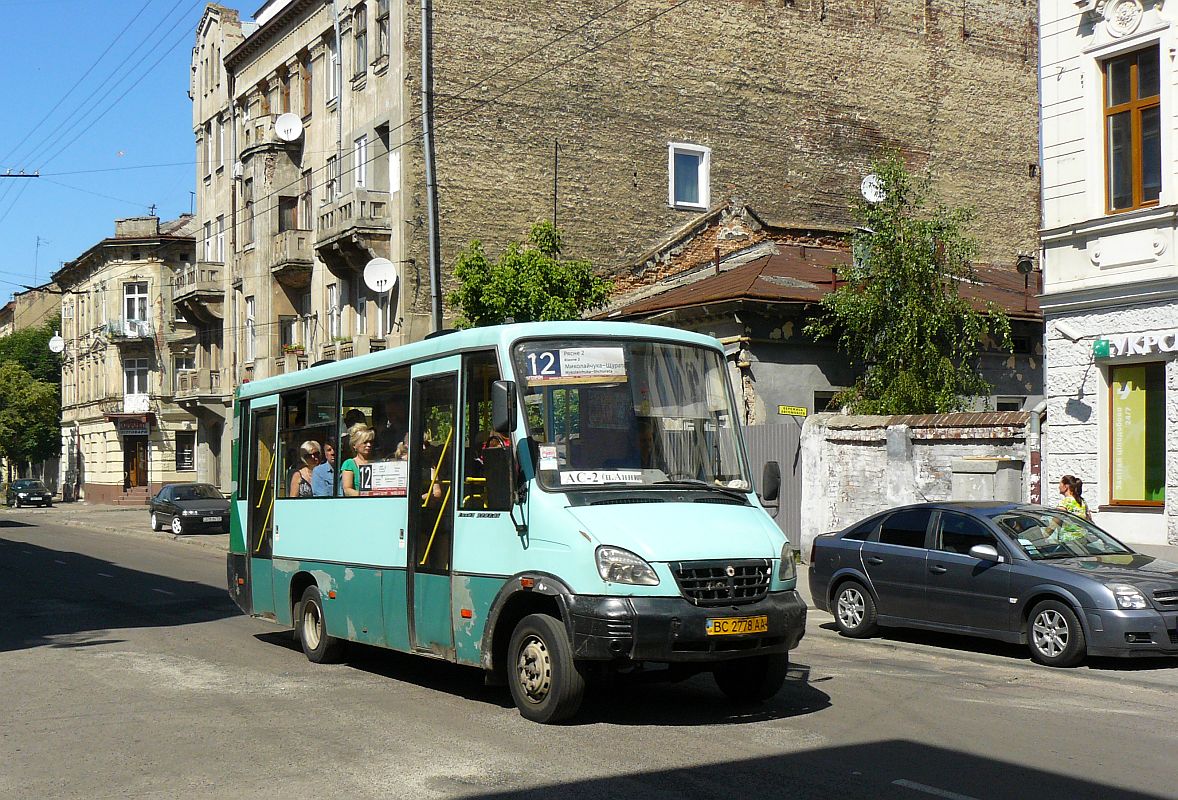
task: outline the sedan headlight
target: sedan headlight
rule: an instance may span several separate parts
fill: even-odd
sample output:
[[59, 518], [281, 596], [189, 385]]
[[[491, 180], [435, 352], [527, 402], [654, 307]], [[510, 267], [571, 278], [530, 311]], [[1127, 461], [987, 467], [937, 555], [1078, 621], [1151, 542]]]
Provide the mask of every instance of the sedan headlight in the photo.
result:
[[195, 510], [190, 509], [186, 509], [181, 512], [183, 516], [199, 516], [202, 512]]
[[1112, 591], [1118, 608], [1127, 610], [1132, 609], [1145, 609], [1149, 607], [1146, 599], [1142, 592], [1134, 586], [1126, 584], [1110, 584], [1108, 588]]
[[16, 495], [20, 498], [26, 498], [28, 497], [28, 493], [24, 492], [20, 492]]
[[640, 557], [624, 549], [607, 546], [597, 547], [595, 555], [598, 571], [603, 580], [614, 583], [651, 586], [660, 584], [659, 578], [649, 563]]
[[781, 550], [778, 577], [780, 581], [786, 581], [795, 580], [797, 575], [795, 558], [793, 549], [788, 539]]

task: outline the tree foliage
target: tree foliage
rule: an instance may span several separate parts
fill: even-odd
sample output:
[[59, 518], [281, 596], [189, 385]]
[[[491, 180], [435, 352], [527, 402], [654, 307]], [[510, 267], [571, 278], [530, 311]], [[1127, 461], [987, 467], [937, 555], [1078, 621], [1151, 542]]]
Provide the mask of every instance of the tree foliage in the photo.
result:
[[498, 324], [511, 320], [518, 322], [578, 319], [587, 311], [604, 307], [612, 288], [612, 283], [595, 275], [589, 260], [562, 259], [563, 242], [559, 230], [548, 222], [537, 222], [532, 228], [526, 243], [511, 243], [495, 262], [489, 260], [480, 241], [474, 241], [457, 256], [454, 271], [460, 283], [458, 289], [448, 295], [447, 301], [459, 312], [458, 326], [475, 327]]
[[57, 386], [34, 378], [20, 363], [11, 360], [0, 363], [0, 449], [11, 462], [39, 461], [60, 454], [60, 405]]
[[60, 328], [60, 317], [55, 317], [39, 327], [18, 330], [7, 336], [0, 337], [0, 362], [15, 361], [24, 366], [33, 379], [59, 386], [61, 375], [61, 355], [53, 353], [48, 348], [49, 341]]
[[978, 249], [976, 241], [966, 232], [973, 211], [963, 208], [947, 208], [931, 199], [928, 181], [909, 174], [898, 154], [889, 152], [872, 163], [885, 197], [880, 203], [856, 202], [852, 207], [862, 226], [853, 237], [853, 263], [838, 269], [843, 285], [823, 298], [819, 312], [805, 328], [815, 338], [835, 337], [840, 349], [850, 356], [861, 371], [855, 385], [834, 399], [853, 413], [887, 414], [940, 413], [964, 409], [968, 397], [989, 394], [990, 386], [977, 371], [985, 337], [993, 336], [1008, 352], [1011, 348], [1009, 318], [991, 303], [981, 313], [959, 294], [959, 283], [973, 279], [971, 261]]

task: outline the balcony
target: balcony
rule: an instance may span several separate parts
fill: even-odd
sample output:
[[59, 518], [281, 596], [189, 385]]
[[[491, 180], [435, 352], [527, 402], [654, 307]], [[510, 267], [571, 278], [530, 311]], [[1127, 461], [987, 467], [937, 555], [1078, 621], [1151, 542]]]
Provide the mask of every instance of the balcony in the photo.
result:
[[223, 264], [199, 262], [176, 272], [173, 282], [173, 302], [177, 309], [186, 319], [197, 320], [206, 323], [220, 322], [224, 317], [224, 304], [225, 290], [222, 282]]
[[309, 364], [309, 358], [304, 352], [294, 351], [286, 352], [274, 359], [274, 374], [277, 375], [300, 371], [308, 368]]
[[360, 273], [369, 261], [377, 257], [390, 258], [392, 232], [390, 194], [384, 191], [359, 188], [322, 206], [319, 215], [315, 248], [320, 257], [336, 275], [345, 276]]
[[151, 320], [144, 320], [124, 318], [109, 319], [106, 325], [106, 334], [111, 341], [117, 344], [137, 344], [153, 342], [154, 328]]
[[272, 261], [270, 269], [273, 278], [288, 288], [303, 289], [309, 287], [313, 263], [312, 240], [313, 232], [301, 230], [289, 230], [274, 234], [273, 241]]
[[193, 369], [177, 371], [176, 376], [176, 384], [175, 398], [178, 403], [187, 408], [194, 404], [209, 403], [220, 405], [228, 396], [228, 390], [222, 387], [222, 376], [225, 371], [218, 369]]

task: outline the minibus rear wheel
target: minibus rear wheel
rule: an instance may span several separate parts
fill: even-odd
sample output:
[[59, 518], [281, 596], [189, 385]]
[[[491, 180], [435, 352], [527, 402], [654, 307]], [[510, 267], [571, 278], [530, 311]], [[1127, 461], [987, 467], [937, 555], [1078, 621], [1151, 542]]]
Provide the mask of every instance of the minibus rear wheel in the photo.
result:
[[739, 703], [759, 703], [774, 697], [782, 687], [787, 675], [789, 663], [788, 653], [758, 656], [725, 662], [716, 666], [714, 670], [714, 677], [720, 690], [732, 700]]
[[296, 609], [295, 622], [299, 641], [306, 656], [313, 663], [336, 663], [343, 655], [344, 642], [328, 633], [321, 596], [316, 585], [310, 585], [304, 592]]
[[508, 681], [513, 700], [524, 718], [541, 723], [553, 723], [572, 717], [580, 707], [585, 691], [585, 679], [572, 657], [572, 649], [564, 625], [558, 620], [545, 614], [533, 614], [525, 617], [516, 625], [509, 644], [507, 669]]

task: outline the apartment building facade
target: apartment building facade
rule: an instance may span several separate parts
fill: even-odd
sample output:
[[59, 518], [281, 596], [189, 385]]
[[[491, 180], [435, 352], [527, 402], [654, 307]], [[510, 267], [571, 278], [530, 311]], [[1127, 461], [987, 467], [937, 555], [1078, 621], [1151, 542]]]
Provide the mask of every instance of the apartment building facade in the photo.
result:
[[[62, 431], [61, 486], [69, 486], [72, 497], [103, 503], [142, 503], [150, 492], [165, 482], [194, 480], [220, 472], [220, 431], [200, 431], [197, 418], [178, 404], [181, 377], [193, 371], [199, 327], [178, 312], [171, 299], [177, 280], [191, 271], [195, 263], [195, 224], [190, 216], [164, 222], [153, 216], [116, 220], [114, 236], [102, 240], [55, 273], [52, 279], [62, 291]], [[198, 466], [197, 443], [201, 436], [206, 451]]]
[[[223, 399], [236, 383], [419, 339], [430, 331], [430, 227], [422, 123], [423, 51], [431, 55], [441, 293], [454, 286], [449, 268], [462, 247], [479, 238], [491, 254], [523, 239], [536, 219], [555, 219], [570, 254], [590, 259], [601, 271], [658, 280], [644, 265], [645, 253], [740, 197], [774, 225], [848, 232], [854, 224], [848, 203], [881, 146], [895, 147], [949, 204], [974, 206], [984, 262], [1013, 271], [1017, 256], [1037, 250], [1039, 188], [1035, 88], [1036, 39], [1034, 9], [1000, 0], [977, 0], [964, 13], [955, 1], [813, 0], [754, 6], [700, 0], [687, 4], [558, 1], [542, 7], [494, 0], [477, 4], [432, 1], [432, 35], [422, 40], [421, 5], [387, 0], [265, 0], [250, 19], [226, 5], [209, 4], [195, 34], [190, 81], [197, 166], [197, 269], [205, 290], [188, 296], [186, 310], [223, 333], [202, 335], [196, 368], [218, 364]], [[391, 261], [398, 276], [392, 291], [373, 292], [363, 282], [364, 267], [376, 258]]]
[[1045, 0], [1040, 4], [1043, 183], [1042, 261], [1044, 272], [1043, 306], [1047, 328], [1048, 423], [1046, 428], [1045, 481], [1070, 473], [1085, 481], [1084, 495], [1099, 524], [1130, 542], [1178, 544], [1178, 261], [1175, 254], [1178, 207], [1178, 151], [1174, 134], [1177, 111], [1173, 103], [1178, 14], [1160, 0]]

